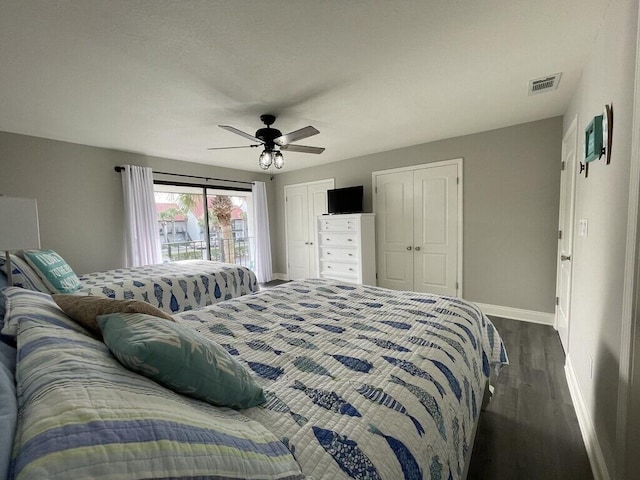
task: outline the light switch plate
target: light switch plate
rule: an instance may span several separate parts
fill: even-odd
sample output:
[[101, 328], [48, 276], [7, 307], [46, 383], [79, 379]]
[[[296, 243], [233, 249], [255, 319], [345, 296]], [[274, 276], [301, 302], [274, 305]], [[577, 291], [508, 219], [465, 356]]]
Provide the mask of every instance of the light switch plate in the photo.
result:
[[588, 237], [588, 219], [580, 219], [579, 222], [579, 236], [584, 237]]

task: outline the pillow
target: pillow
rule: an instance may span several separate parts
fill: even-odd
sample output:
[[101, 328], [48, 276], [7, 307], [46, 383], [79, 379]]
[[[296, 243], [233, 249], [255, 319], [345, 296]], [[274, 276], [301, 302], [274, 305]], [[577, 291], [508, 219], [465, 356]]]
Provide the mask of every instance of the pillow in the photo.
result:
[[0, 478], [6, 478], [10, 460], [12, 448], [14, 440], [18, 409], [17, 405], [15, 377], [16, 349], [0, 342]]
[[52, 297], [58, 306], [72, 319], [100, 338], [102, 337], [100, 329], [96, 320], [96, 316], [113, 313], [142, 313], [172, 321], [175, 321], [171, 316], [150, 304], [142, 301], [132, 300], [120, 300], [95, 296], [87, 296], [60, 294], [54, 294]]
[[177, 392], [197, 398], [217, 406], [225, 406], [238, 409], [260, 405], [266, 401], [262, 388], [257, 385], [251, 374], [220, 345], [202, 336], [198, 332], [174, 322], [159, 322], [156, 318], [145, 314], [123, 313], [98, 316], [97, 320], [103, 335], [105, 343], [114, 355], [124, 366], [145, 376]]
[[[27, 289], [46, 293], [50, 293], [49, 289], [43, 282], [38, 275], [27, 263], [24, 259], [17, 255], [10, 254], [11, 267], [12, 271], [12, 286], [22, 287]], [[0, 265], [4, 271], [6, 262], [5, 252], [0, 252]]]
[[80, 289], [83, 286], [75, 273], [62, 257], [52, 250], [26, 250], [24, 254], [26, 261], [36, 272], [52, 293], [71, 293]]
[[[50, 294], [17, 287], [7, 287], [3, 292], [5, 299], [5, 309], [4, 324], [2, 328], [1, 333], [15, 339], [18, 329], [18, 325], [24, 316], [25, 312], [30, 314], [46, 316], [55, 313], [61, 315], [67, 318], [53, 300]], [[86, 330], [73, 321], [69, 320], [78, 330], [81, 330], [87, 334]]]

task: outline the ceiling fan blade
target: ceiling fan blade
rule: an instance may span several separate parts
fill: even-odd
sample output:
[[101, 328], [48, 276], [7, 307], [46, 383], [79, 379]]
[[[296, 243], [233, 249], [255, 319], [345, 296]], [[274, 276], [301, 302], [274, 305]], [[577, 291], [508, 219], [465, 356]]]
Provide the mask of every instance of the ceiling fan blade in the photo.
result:
[[206, 149], [208, 150], [214, 150], [229, 149], [248, 148], [253, 148], [261, 146], [262, 145], [247, 145], [243, 146], [239, 146], [221, 147], [212, 147]]
[[226, 125], [219, 125], [219, 127], [246, 138], [256, 142], [263, 143], [265, 143], [263, 141], [259, 139], [252, 135], [242, 131], [232, 126]]
[[311, 126], [307, 126], [298, 130], [282, 135], [274, 140], [275, 144], [282, 146], [320, 133], [315, 127]]
[[321, 147], [306, 146], [302, 145], [291, 144], [289, 145], [282, 145], [279, 149], [284, 150], [295, 152], [305, 153], [320, 154], [326, 149]]

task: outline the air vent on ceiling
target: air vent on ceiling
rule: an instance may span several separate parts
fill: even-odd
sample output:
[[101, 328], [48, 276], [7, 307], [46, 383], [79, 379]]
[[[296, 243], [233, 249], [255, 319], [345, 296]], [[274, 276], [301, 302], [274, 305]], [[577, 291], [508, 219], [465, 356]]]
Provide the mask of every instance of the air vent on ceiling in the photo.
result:
[[556, 74], [550, 75], [540, 78], [529, 81], [529, 95], [532, 95], [546, 92], [557, 89], [562, 73], [558, 73]]

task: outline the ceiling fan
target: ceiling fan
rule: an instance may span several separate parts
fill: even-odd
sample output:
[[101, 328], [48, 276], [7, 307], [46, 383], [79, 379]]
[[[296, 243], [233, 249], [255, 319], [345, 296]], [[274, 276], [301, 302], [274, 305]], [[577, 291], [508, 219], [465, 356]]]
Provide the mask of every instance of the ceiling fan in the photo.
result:
[[266, 170], [273, 164], [278, 169], [282, 168], [284, 164], [284, 158], [280, 150], [286, 150], [294, 152], [318, 154], [323, 152], [326, 148], [292, 144], [294, 142], [320, 133], [315, 127], [308, 126], [283, 135], [279, 130], [271, 127], [277, 118], [271, 114], [262, 114], [259, 119], [266, 125], [266, 128], [259, 128], [254, 135], [244, 132], [232, 126], [226, 125], [218, 125], [222, 128], [236, 134], [258, 143], [244, 146], [218, 147], [207, 148], [210, 150], [244, 148], [253, 148], [264, 145], [264, 149], [259, 158], [259, 164], [262, 169]]

